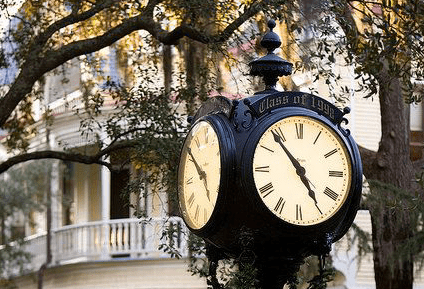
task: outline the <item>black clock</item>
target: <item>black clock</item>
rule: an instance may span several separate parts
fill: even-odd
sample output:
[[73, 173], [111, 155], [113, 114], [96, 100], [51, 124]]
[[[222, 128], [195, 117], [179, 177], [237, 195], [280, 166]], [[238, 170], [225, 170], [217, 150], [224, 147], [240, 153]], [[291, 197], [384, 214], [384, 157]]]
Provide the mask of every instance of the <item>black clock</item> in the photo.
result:
[[[362, 182], [362, 172], [358, 150], [349, 133], [340, 126], [340, 118], [332, 122], [329, 114], [319, 113], [308, 108], [312, 100], [324, 101], [313, 95], [286, 92], [257, 100], [255, 104], [268, 102], [283, 97], [288, 101], [285, 105], [274, 106], [263, 112], [254, 109], [255, 103], [249, 103], [253, 114], [259, 115], [246, 141], [241, 159], [242, 190], [249, 193], [250, 205], [262, 220], [272, 220], [279, 236], [307, 236], [311, 240], [323, 234], [331, 233], [333, 242], [341, 236], [339, 232], [345, 229], [342, 225], [348, 211], [354, 207], [355, 215], [359, 205]], [[299, 95], [304, 96], [305, 102], [294, 103]], [[332, 104], [330, 109], [336, 109]]]
[[358, 149], [348, 129], [343, 127], [348, 122], [344, 116], [350, 109], [341, 110], [319, 96], [301, 92], [279, 92], [275, 89], [278, 77], [291, 74], [292, 64], [279, 58], [273, 51], [282, 44], [274, 32], [275, 22], [269, 20], [268, 25], [271, 31], [260, 42], [268, 51], [267, 55], [250, 63], [251, 74], [264, 77], [265, 86], [264, 90], [242, 100], [229, 100], [223, 97], [212, 98], [202, 105], [196, 114], [182, 149], [178, 175], [179, 202], [182, 216], [189, 229], [206, 240], [220, 253], [213, 260], [230, 256], [258, 267], [258, 278], [263, 288], [282, 288], [287, 279], [297, 271], [304, 258], [312, 254], [324, 256], [330, 252], [332, 243], [341, 238], [352, 224], [359, 207], [362, 185], [362, 167]]

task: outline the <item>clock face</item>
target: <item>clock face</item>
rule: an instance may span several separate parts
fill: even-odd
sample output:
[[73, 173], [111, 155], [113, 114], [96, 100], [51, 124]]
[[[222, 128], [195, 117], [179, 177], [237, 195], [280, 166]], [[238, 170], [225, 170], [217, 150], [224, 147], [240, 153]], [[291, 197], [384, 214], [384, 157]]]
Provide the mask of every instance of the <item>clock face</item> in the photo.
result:
[[347, 149], [337, 133], [324, 123], [311, 117], [301, 116], [290, 116], [274, 123], [263, 133], [256, 146], [253, 158], [253, 174], [255, 186], [260, 197], [263, 202], [271, 212], [281, 219], [289, 223], [303, 226], [314, 225], [327, 220], [335, 214], [344, 203], [350, 190], [352, 171], [350, 158]]
[[210, 219], [217, 200], [220, 182], [221, 168], [220, 146], [217, 134], [215, 130], [208, 121], [200, 121], [193, 126], [185, 140], [181, 155], [178, 176], [179, 200], [184, 220], [193, 229], [201, 229]]

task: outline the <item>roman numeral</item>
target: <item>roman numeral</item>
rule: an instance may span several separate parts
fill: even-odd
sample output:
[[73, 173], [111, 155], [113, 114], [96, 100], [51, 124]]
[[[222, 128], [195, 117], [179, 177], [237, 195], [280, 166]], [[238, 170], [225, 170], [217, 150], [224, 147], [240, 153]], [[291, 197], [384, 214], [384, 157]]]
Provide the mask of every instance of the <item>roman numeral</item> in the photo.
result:
[[255, 167], [255, 171], [258, 172], [269, 172], [269, 166], [257, 166], [259, 167]]
[[188, 201], [189, 206], [191, 209], [192, 204], [193, 206], [194, 200], [194, 193], [192, 193], [189, 198]]
[[285, 204], [285, 200], [281, 197], [280, 197], [275, 207], [274, 206], [274, 211], [275, 211], [280, 214], [281, 214], [283, 208]]
[[282, 142], [285, 142], [286, 140], [282, 131], [280, 127], [276, 129], [271, 130], [281, 138]]
[[338, 194], [329, 188], [327, 186], [324, 191], [324, 195], [325, 194], [333, 200], [336, 201], [338, 197]]
[[204, 215], [204, 222], [206, 223], [208, 220], [208, 212], [206, 208], [204, 208], [204, 213], [203, 211]]
[[186, 182], [187, 186], [189, 184], [191, 184], [193, 183], [193, 177], [192, 177], [188, 179], [187, 178]]
[[206, 129], [205, 132], [205, 137], [204, 135], [205, 140], [205, 143], [208, 143], [208, 139], [209, 133]]
[[264, 194], [263, 197], [264, 198], [274, 191], [272, 183], [269, 183], [260, 188], [259, 189], [260, 194]]
[[298, 204], [296, 204], [296, 220], [300, 220], [304, 219], [302, 217], [302, 213], [301, 206]]
[[199, 148], [200, 146], [200, 142], [198, 138], [197, 137], [194, 139], [197, 147]]
[[198, 204], [196, 207], [195, 215], [194, 217], [197, 221], [199, 217], [200, 208]]
[[316, 144], [317, 141], [320, 136], [322, 131], [320, 131], [316, 137], [313, 143], [314, 144]]
[[296, 135], [298, 139], [303, 139], [303, 123], [295, 123], [296, 129]]
[[274, 151], [270, 149], [269, 148], [262, 145], [259, 146], [261, 147], [273, 153], [274, 153]]
[[329, 176], [332, 177], [343, 177], [343, 171], [329, 171]]
[[327, 158], [336, 153], [337, 151], [337, 149], [334, 149], [323, 156], [326, 158]]

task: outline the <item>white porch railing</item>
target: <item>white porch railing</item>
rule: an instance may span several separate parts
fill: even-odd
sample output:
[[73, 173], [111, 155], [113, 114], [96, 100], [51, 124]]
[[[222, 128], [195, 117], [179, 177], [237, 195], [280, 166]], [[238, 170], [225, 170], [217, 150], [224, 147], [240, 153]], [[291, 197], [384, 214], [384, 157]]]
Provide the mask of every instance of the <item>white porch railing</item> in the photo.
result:
[[[123, 219], [93, 222], [67, 226], [52, 231], [51, 235], [52, 265], [101, 260], [108, 260], [125, 257], [129, 258], [146, 259], [167, 258], [171, 256], [158, 248], [168, 240], [161, 239], [164, 229], [169, 226], [174, 226], [175, 231], [173, 235], [173, 241], [177, 250], [182, 257], [187, 257], [187, 230], [183, 222], [180, 218], [173, 217], [165, 220], [157, 218], [147, 219]], [[29, 270], [37, 270], [46, 261], [46, 234], [31, 236], [26, 239], [25, 250], [33, 255], [32, 262], [27, 268]]]

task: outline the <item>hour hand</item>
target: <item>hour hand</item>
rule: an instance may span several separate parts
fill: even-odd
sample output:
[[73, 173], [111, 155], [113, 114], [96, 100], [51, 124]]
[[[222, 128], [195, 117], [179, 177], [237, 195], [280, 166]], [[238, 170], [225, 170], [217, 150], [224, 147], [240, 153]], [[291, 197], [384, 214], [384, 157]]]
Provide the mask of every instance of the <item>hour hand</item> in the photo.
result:
[[200, 180], [202, 180], [204, 184], [205, 187], [208, 200], [210, 200], [210, 193], [208, 188], [207, 181], [206, 172], [202, 170], [202, 169], [198, 163], [197, 162], [192, 152], [190, 147], [189, 146], [187, 150], [194, 164], [199, 176]]
[[273, 131], [271, 131], [273, 135], [274, 139], [275, 142], [279, 143], [282, 148], [288, 157], [295, 168], [296, 170], [297, 175], [298, 175], [302, 182], [308, 190], [308, 196], [314, 201], [315, 205], [320, 213], [322, 214], [321, 210], [320, 209], [317, 204], [317, 201], [315, 196], [315, 192], [311, 189], [310, 184], [310, 183], [313, 185], [310, 181], [306, 176], [306, 171], [305, 169], [299, 162], [290, 152], [283, 143], [281, 138], [278, 134]]
[[306, 176], [302, 175], [304, 176], [300, 176], [301, 179], [303, 183], [308, 190], [308, 196], [313, 200], [316, 207], [321, 214], [322, 214], [322, 212], [318, 206], [317, 201], [315, 195], [315, 193], [311, 188], [309, 184], [310, 182], [306, 177]]

